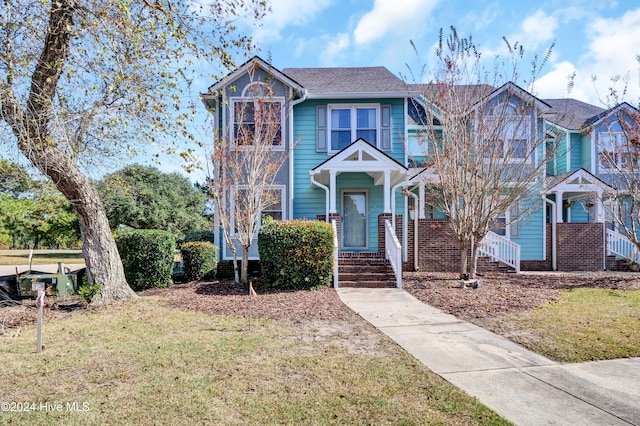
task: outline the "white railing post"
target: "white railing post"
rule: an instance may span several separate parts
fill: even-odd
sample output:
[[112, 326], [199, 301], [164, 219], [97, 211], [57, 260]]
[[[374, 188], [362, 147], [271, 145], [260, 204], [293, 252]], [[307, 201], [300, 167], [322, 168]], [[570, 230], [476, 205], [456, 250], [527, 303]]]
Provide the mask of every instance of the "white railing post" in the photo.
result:
[[640, 263], [640, 254], [634, 243], [630, 241], [627, 237], [613, 230], [607, 229], [607, 249], [608, 253], [628, 259], [636, 263]]
[[391, 265], [395, 275], [397, 288], [402, 288], [402, 247], [389, 220], [385, 218], [385, 255]]
[[334, 245], [333, 254], [334, 258], [333, 273], [333, 284], [334, 288], [339, 288], [339, 280], [338, 276], [339, 268], [339, 244], [338, 240], [336, 220], [332, 218], [331, 223], [333, 230], [333, 247]]
[[495, 233], [490, 231], [480, 243], [478, 247], [478, 255], [486, 256], [495, 261], [499, 261], [513, 268], [517, 274], [520, 272], [520, 245], [517, 244]]

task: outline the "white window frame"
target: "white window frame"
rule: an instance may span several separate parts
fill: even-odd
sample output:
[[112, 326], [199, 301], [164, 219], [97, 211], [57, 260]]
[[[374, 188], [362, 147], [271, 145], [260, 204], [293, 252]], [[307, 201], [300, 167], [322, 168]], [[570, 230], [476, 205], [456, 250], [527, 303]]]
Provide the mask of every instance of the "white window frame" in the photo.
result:
[[[629, 166], [625, 166], [623, 160], [630, 156], [629, 149], [624, 133], [621, 131], [605, 131], [597, 133], [597, 152], [598, 170], [601, 172], [606, 172], [620, 170], [627, 170]], [[603, 158], [604, 152], [609, 152], [608, 156], [615, 155], [615, 165], [610, 165], [607, 160]], [[607, 137], [612, 138], [615, 141], [611, 143], [611, 139], [607, 143], [602, 140]], [[638, 164], [637, 164], [629, 168], [632, 169], [636, 168]], [[611, 148], [611, 151], [606, 151], [605, 148]]]
[[327, 151], [329, 154], [339, 152], [341, 149], [333, 149], [331, 136], [333, 128], [332, 125], [332, 110], [337, 109], [350, 109], [351, 143], [357, 139], [357, 114], [357, 109], [375, 109], [375, 115], [376, 125], [375, 129], [371, 128], [366, 130], [375, 130], [376, 134], [376, 141], [367, 141], [376, 147], [379, 148], [381, 136], [381, 105], [377, 103], [365, 103], [361, 104], [327, 104]]
[[[285, 195], [286, 185], [273, 185], [266, 189], [269, 191], [280, 191], [280, 198], [281, 216], [282, 220], [286, 219], [286, 200]], [[231, 198], [230, 203], [230, 235], [235, 238], [237, 234], [235, 224], [235, 199]], [[262, 211], [258, 217], [258, 221], [253, 238], [256, 238], [261, 226], [263, 217]], [[241, 189], [248, 188], [248, 185], [235, 185], [235, 188]], [[271, 209], [270, 211], [276, 211], [278, 210]]]
[[[230, 111], [229, 140], [232, 142], [231, 146], [239, 150], [248, 149], [253, 145], [247, 145], [245, 146], [235, 144], [236, 113], [235, 113], [237, 104], [252, 102], [254, 102], [254, 108], [257, 108], [259, 104], [255, 102], [256, 96], [242, 96], [240, 97], [230, 97], [229, 100]], [[265, 102], [280, 103], [280, 144], [272, 144], [272, 149], [276, 151], [281, 151], [285, 149], [285, 140], [284, 136], [285, 126], [285, 98], [278, 96], [267, 96]]]
[[[535, 153], [530, 153], [531, 145], [531, 117], [527, 115], [514, 114], [518, 110], [511, 102], [505, 108], [502, 114], [498, 115], [487, 115], [482, 118], [485, 128], [490, 128], [492, 122], [498, 123], [499, 125], [504, 127], [501, 133], [504, 132], [506, 137], [494, 140], [494, 142], [502, 141], [502, 160], [506, 162], [517, 163], [521, 162], [530, 163], [534, 163]], [[510, 151], [508, 146], [513, 146], [514, 140], [525, 140], [525, 152], [523, 157], [505, 157], [506, 153]], [[515, 135], [517, 129], [518, 135]]]

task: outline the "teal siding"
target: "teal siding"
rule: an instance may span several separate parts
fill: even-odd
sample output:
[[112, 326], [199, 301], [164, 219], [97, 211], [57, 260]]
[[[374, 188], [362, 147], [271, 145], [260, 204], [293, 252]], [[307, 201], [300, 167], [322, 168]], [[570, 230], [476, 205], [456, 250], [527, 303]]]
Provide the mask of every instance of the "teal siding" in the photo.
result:
[[[308, 100], [294, 107], [294, 138], [297, 142], [294, 152], [294, 185], [293, 218], [315, 219], [319, 214], [325, 214], [327, 210], [326, 201], [326, 193], [323, 189], [313, 187], [310, 180], [309, 171], [328, 159], [330, 155], [325, 152], [316, 152], [316, 106], [321, 105], [341, 103], [353, 104], [358, 102], [329, 100]], [[383, 212], [383, 186], [374, 186], [372, 178], [365, 174], [357, 173], [345, 173], [338, 176], [337, 181], [337, 208], [340, 213], [340, 189], [367, 189], [369, 193], [369, 249], [377, 252], [378, 237], [377, 228], [377, 216]], [[374, 103], [391, 105], [392, 151], [385, 153], [404, 165], [405, 160], [404, 147], [404, 99], [373, 99], [360, 102], [369, 104]], [[404, 205], [404, 197], [396, 195], [397, 209]]]
[[511, 238], [511, 240], [521, 246], [521, 260], [543, 260], [543, 230], [545, 226], [545, 214], [544, 203], [541, 199], [537, 203], [536, 209], [519, 222], [520, 236]]
[[584, 148], [585, 144], [581, 135], [576, 133], [571, 133], [570, 140], [571, 141], [570, 146], [570, 166], [568, 171], [573, 171], [578, 169], [582, 167], [588, 168], [589, 166], [584, 164], [584, 160], [585, 156]]

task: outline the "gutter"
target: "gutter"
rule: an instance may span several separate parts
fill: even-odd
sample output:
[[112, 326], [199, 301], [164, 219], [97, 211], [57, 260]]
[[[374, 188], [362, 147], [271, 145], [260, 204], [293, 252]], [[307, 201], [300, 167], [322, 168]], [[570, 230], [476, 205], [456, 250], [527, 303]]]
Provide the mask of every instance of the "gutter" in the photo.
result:
[[415, 207], [419, 204], [415, 201], [419, 201], [419, 197], [415, 194], [410, 191], [405, 187], [403, 187], [402, 192], [403, 195], [412, 197], [414, 199], [414, 270], [417, 271], [419, 270], [418, 263], [418, 249], [419, 221], [418, 223], [419, 215], [419, 211]]
[[325, 218], [326, 222], [329, 222], [329, 188], [326, 186], [320, 183], [315, 180], [315, 174], [314, 172], [310, 170], [309, 173], [311, 181], [312, 186], [314, 186], [320, 188], [324, 190], [326, 195], [325, 198]]
[[295, 174], [294, 165], [294, 120], [293, 107], [303, 102], [307, 99], [307, 90], [303, 88], [301, 91], [302, 95], [299, 99], [289, 102], [289, 116], [287, 117], [289, 122], [289, 133], [288, 137], [289, 141], [289, 194], [288, 219], [293, 219], [294, 182], [294, 172]]
[[[557, 272], [557, 247], [556, 234], [557, 236], [556, 227], [557, 222], [556, 217], [556, 202], [547, 198], [545, 194], [543, 194], [542, 199], [547, 203], [551, 205], [552, 209], [551, 221], [552, 225], [552, 233], [551, 237], [552, 247], [552, 270]], [[546, 252], [546, 237], [543, 242]]]

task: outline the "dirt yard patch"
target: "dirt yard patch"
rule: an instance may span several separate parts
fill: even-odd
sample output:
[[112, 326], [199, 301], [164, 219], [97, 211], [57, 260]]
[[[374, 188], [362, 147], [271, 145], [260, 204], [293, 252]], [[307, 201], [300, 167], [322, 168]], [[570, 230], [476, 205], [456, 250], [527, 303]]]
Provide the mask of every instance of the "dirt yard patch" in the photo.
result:
[[[480, 286], [477, 290], [460, 288], [459, 282], [453, 274], [423, 273], [405, 273], [404, 288], [419, 299], [459, 318], [508, 336], [514, 333], [507, 320], [511, 315], [533, 309], [542, 303], [558, 298], [560, 289], [584, 287], [593, 288], [640, 290], [640, 274], [620, 273], [545, 274], [541, 273], [498, 274], [479, 277]], [[358, 316], [341, 302], [336, 292], [331, 287], [314, 291], [262, 292], [256, 283], [258, 295], [253, 301], [252, 314], [255, 318], [284, 319], [302, 324], [318, 333], [329, 328], [345, 328], [345, 332], [354, 332], [348, 329]], [[165, 297], [169, 305], [181, 309], [200, 311], [215, 315], [247, 316], [249, 308], [248, 287], [227, 281], [214, 281], [179, 284], [163, 289], [144, 290], [140, 295], [156, 295]], [[6, 331], [35, 323], [37, 311], [32, 300], [26, 300], [17, 306], [0, 308], [0, 324]], [[85, 311], [75, 299], [55, 301], [51, 298], [46, 305], [44, 317], [47, 321]]]

